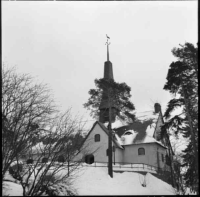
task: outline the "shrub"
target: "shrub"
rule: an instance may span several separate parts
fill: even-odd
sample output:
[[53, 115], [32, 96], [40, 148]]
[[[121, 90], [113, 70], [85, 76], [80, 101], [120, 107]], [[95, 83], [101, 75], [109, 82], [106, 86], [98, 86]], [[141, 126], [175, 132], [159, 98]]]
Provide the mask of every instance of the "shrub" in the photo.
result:
[[18, 165], [17, 163], [13, 165], [9, 168], [9, 172], [13, 177], [14, 178], [18, 180], [22, 179], [21, 178], [20, 174], [23, 170], [23, 164], [19, 163]]
[[76, 192], [72, 187], [65, 183], [59, 183], [54, 185], [48, 188], [52, 191], [54, 192], [52, 193], [56, 196], [73, 196], [77, 195]]
[[28, 159], [26, 163], [29, 164], [33, 164], [33, 159]]
[[58, 162], [65, 162], [65, 159], [63, 155], [60, 155], [58, 158]]
[[48, 158], [43, 157], [45, 158], [42, 159], [42, 163], [47, 163], [48, 162]]
[[56, 180], [55, 176], [50, 174], [46, 174], [43, 178], [42, 185], [40, 187], [39, 192], [41, 191], [45, 192], [48, 196], [56, 196], [55, 189], [50, 187], [49, 184], [50, 182], [51, 184], [55, 182]]
[[45, 182], [49, 182], [54, 183], [56, 179], [55, 176], [50, 175], [52, 174], [46, 174], [43, 178], [44, 182], [43, 180], [44, 184]]

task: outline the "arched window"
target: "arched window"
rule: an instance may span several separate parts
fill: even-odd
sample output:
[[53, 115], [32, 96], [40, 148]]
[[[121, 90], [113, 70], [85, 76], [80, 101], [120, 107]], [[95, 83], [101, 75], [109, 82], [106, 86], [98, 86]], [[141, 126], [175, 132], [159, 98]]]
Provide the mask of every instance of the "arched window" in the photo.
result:
[[145, 155], [145, 149], [143, 148], [139, 148], [138, 151], [138, 155]]
[[95, 142], [101, 141], [100, 140], [100, 134], [96, 134], [95, 137]]

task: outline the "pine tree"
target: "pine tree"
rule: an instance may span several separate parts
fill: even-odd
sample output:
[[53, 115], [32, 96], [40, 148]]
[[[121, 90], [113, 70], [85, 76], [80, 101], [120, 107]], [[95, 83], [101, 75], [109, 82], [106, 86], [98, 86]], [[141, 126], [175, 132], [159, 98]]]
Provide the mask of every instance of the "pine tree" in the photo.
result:
[[[175, 97], [169, 101], [164, 115], [168, 120], [164, 127], [167, 128], [176, 135], [180, 132], [182, 133], [184, 137], [188, 139], [188, 145], [184, 151], [183, 149], [183, 162], [182, 166], [186, 167], [186, 172], [184, 176], [186, 187], [188, 187], [193, 191], [199, 193], [198, 188], [198, 125], [198, 68], [197, 63], [198, 59], [197, 52], [199, 50], [190, 43], [185, 43], [185, 45], [180, 48], [174, 48], [172, 51], [173, 55], [178, 58], [178, 61], [171, 63], [168, 73], [167, 77], [167, 81], [164, 87], [164, 89], [169, 91]], [[179, 115], [172, 116], [172, 113], [177, 107], [181, 107], [182, 111]]]
[[134, 119], [135, 115], [132, 113], [135, 109], [135, 108], [134, 104], [130, 101], [131, 95], [130, 93], [131, 89], [126, 83], [118, 83], [111, 79], [106, 79], [102, 78], [100, 79], [95, 79], [95, 83], [96, 89], [91, 89], [89, 90], [90, 98], [89, 98], [87, 103], [84, 104], [84, 107], [91, 111], [90, 115], [95, 118], [99, 116], [100, 111], [99, 110], [100, 105], [102, 101], [105, 102], [111, 102], [111, 105], [115, 107], [117, 111], [116, 114], [118, 118], [125, 120]]

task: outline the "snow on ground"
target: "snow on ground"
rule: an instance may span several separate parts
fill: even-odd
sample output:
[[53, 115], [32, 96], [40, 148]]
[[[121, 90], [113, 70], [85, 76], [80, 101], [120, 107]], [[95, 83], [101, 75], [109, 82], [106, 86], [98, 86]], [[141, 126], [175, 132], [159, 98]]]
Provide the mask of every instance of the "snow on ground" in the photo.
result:
[[13, 196], [23, 196], [23, 193], [22, 186], [16, 183], [5, 181], [3, 183], [3, 191], [2, 195], [3, 194], [2, 196], [8, 196], [6, 195]]
[[[175, 191], [172, 186], [161, 180], [157, 178], [150, 173], [148, 173], [145, 175], [135, 172], [127, 172], [119, 173], [113, 172], [113, 179], [108, 174], [108, 167], [92, 167], [88, 163], [80, 166], [78, 170], [74, 172], [74, 177], [72, 181], [73, 186], [73, 190], [79, 195], [175, 195]], [[3, 181], [3, 195], [18, 196], [22, 196], [22, 187], [18, 184], [13, 182], [7, 181]], [[7, 180], [14, 180], [7, 172], [6, 177]], [[64, 170], [60, 173], [63, 175], [67, 173], [67, 170]], [[186, 194], [194, 195], [194, 193], [190, 193], [189, 188]], [[146, 187], [141, 186], [144, 183], [146, 183]]]
[[[174, 189], [168, 184], [148, 173], [145, 176], [139, 173], [133, 172], [113, 173], [113, 179], [108, 174], [108, 167], [90, 167], [84, 166], [79, 169], [79, 173], [76, 173], [76, 178], [74, 179], [73, 186], [77, 191], [78, 195], [174, 195], [175, 193]], [[142, 184], [145, 178], [146, 186], [147, 187], [143, 187]]]

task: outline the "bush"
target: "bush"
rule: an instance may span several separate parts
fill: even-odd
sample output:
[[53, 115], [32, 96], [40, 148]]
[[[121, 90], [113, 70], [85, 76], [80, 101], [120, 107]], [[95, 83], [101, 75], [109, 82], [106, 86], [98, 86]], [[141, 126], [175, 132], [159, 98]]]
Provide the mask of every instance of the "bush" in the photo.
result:
[[46, 183], [44, 182], [49, 182], [54, 183], [56, 180], [55, 176], [53, 176], [50, 174], [46, 174], [43, 179], [44, 181], [42, 182]]
[[29, 164], [33, 164], [33, 159], [28, 159], [26, 163]]
[[52, 177], [52, 174], [46, 174], [43, 178], [43, 180], [40, 186], [39, 185], [39, 190], [36, 194], [37, 196], [40, 192], [44, 192], [43, 195], [46, 193], [46, 195], [51, 196], [73, 196], [77, 195], [76, 191], [75, 190], [71, 188], [70, 184], [65, 182], [61, 183], [56, 183], [57, 179], [57, 178], [54, 174]]
[[65, 162], [65, 159], [63, 155], [60, 155], [58, 158], [58, 162]]
[[55, 176], [50, 174], [46, 174], [43, 178], [42, 185], [38, 187], [40, 187], [39, 193], [41, 191], [45, 192], [48, 196], [57, 196], [55, 192], [55, 189], [48, 186], [49, 183], [51, 183], [51, 184], [55, 182], [56, 180]]
[[48, 158], [43, 157], [45, 158], [42, 159], [42, 163], [47, 163], [48, 162]]
[[21, 180], [21, 178], [20, 174], [23, 170], [23, 164], [19, 163], [18, 165], [17, 163], [13, 165], [9, 168], [9, 172], [13, 177], [14, 178], [18, 180]]
[[71, 188], [68, 184], [64, 183], [59, 183], [55, 185], [54, 185], [49, 188], [51, 192], [52, 191], [54, 192], [52, 193], [56, 196], [73, 196], [77, 195], [73, 188]]

